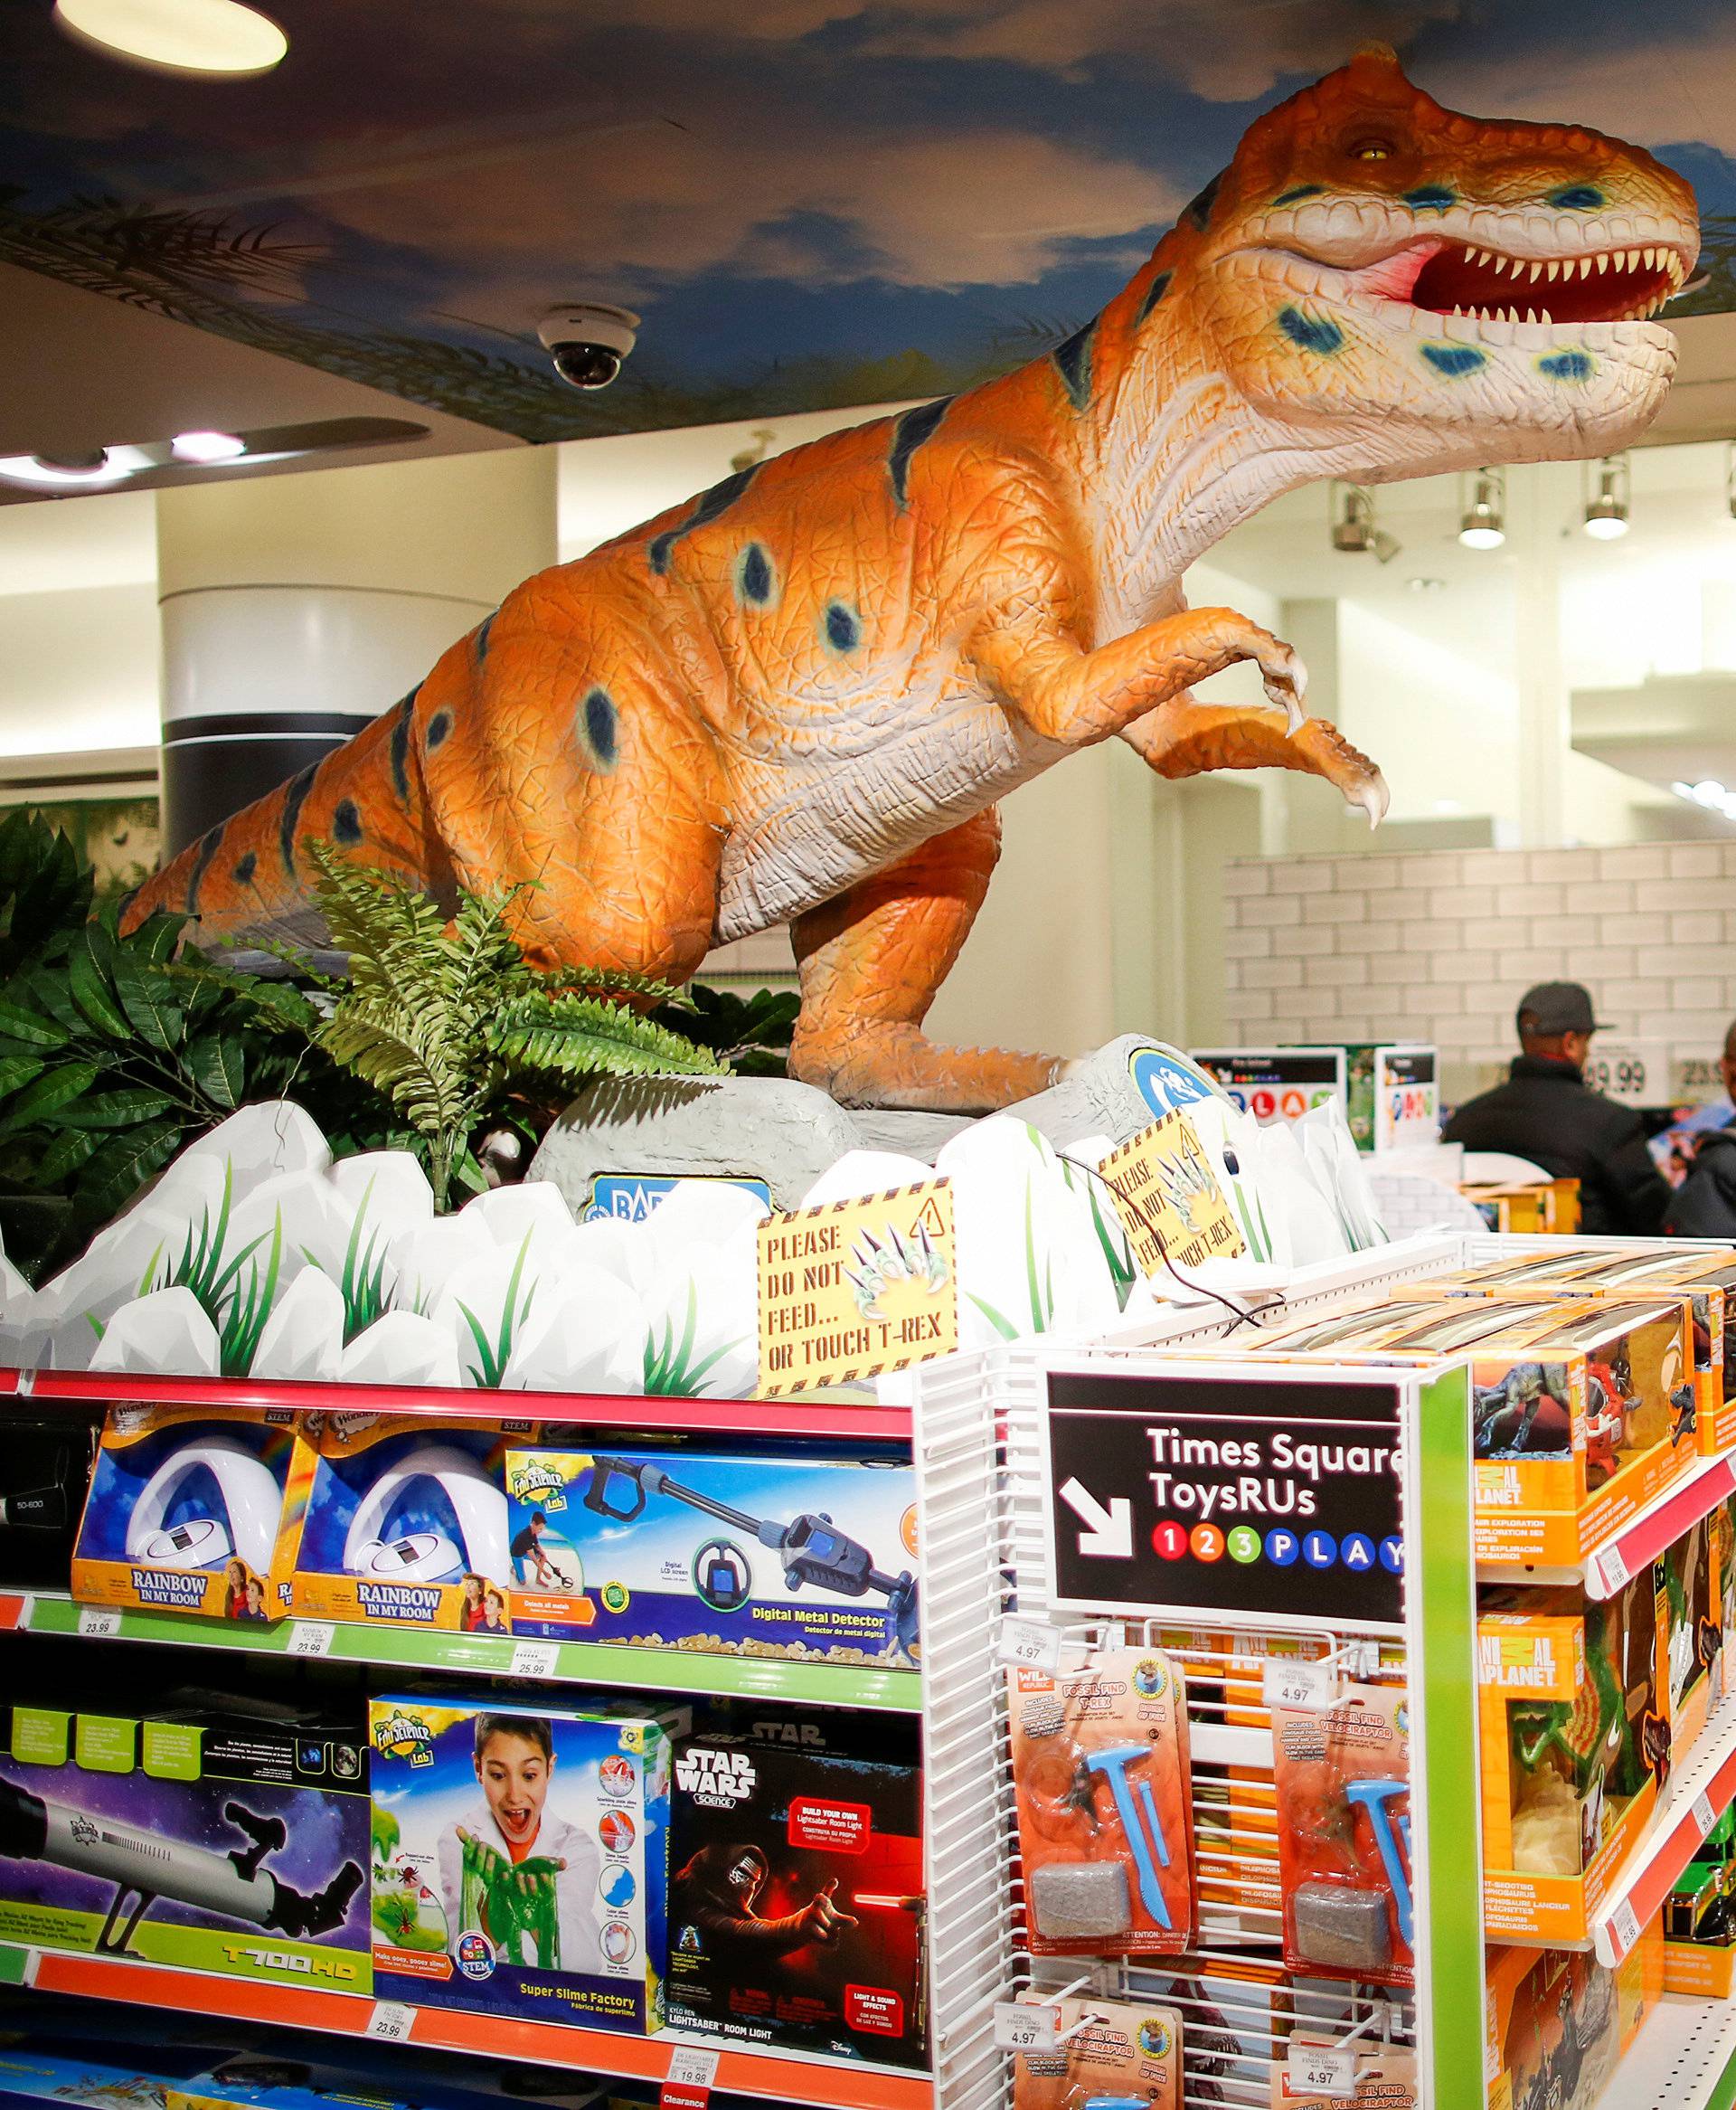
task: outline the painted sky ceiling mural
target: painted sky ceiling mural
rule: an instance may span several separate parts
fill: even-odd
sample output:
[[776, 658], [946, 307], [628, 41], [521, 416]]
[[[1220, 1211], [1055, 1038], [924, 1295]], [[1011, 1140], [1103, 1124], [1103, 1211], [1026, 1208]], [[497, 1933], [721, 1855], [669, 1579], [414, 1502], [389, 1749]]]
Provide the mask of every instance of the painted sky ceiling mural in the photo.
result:
[[[278, 0], [292, 48], [275, 74], [241, 84], [175, 81], [118, 67], [60, 38], [43, 0], [0, 6], [0, 68], [14, 89], [0, 132], [0, 259], [538, 440], [939, 393], [1026, 359], [1096, 312], [1231, 152], [1252, 117], [1377, 36], [1395, 43], [1411, 77], [1444, 102], [1477, 114], [1586, 122], [1646, 144], [1696, 185], [1706, 222], [1705, 283], [1669, 313], [1736, 308], [1736, 8], [1720, 0]], [[556, 383], [533, 336], [538, 314], [560, 299], [588, 295], [630, 306], [646, 317], [640, 349], [612, 390], [583, 398]]]

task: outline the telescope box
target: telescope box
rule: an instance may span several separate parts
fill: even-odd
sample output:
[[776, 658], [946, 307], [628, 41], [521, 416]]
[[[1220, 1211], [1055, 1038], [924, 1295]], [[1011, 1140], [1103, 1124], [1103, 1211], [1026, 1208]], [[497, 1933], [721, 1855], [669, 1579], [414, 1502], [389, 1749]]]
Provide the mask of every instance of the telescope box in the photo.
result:
[[382, 1996], [629, 2033], [658, 2029], [663, 2020], [670, 1743], [690, 1722], [688, 1709], [626, 1703], [556, 1708], [514, 1695], [489, 1707], [428, 1694], [370, 1701], [374, 1986]]
[[509, 1635], [509, 1554], [503, 1467], [507, 1442], [533, 1435], [533, 1422], [495, 1419], [433, 1421], [420, 1416], [344, 1412], [306, 1417], [291, 1464], [273, 1571], [280, 1610], [314, 1620], [406, 1626], [450, 1633]]
[[81, 1954], [108, 1953], [260, 1982], [365, 1993], [371, 1987], [367, 1880], [368, 1800], [360, 1727], [264, 1706], [209, 1705], [203, 1699], [147, 1712], [109, 1713], [16, 1702], [5, 1710], [0, 1765], [0, 1942]]
[[288, 1410], [181, 1405], [114, 1405], [108, 1410], [72, 1554], [70, 1585], [75, 1600], [99, 1606], [167, 1611], [248, 1623], [263, 1623], [278, 1615], [269, 1579], [291, 1456], [294, 1417]]
[[737, 1447], [727, 1452], [676, 1443], [604, 1453], [548, 1446], [509, 1449], [505, 1466], [514, 1571], [513, 1632], [541, 1638], [902, 1668], [917, 1660], [916, 1509], [913, 1475], [908, 1460], [844, 1457], [821, 1446]]
[[718, 1706], [676, 1752], [671, 1831], [668, 2013], [670, 2024], [770, 2048], [918, 2068], [928, 2066], [924, 1955], [927, 1925], [920, 1815], [921, 1777], [915, 1726], [910, 1717], [746, 1706]]

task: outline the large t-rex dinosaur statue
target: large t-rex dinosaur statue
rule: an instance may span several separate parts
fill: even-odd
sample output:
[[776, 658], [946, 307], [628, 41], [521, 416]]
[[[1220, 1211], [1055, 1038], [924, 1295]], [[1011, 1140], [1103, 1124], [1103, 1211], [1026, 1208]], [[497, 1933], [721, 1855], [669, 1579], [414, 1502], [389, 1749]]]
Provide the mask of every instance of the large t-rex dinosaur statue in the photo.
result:
[[[1592, 457], [1628, 443], [1658, 409], [1674, 365], [1673, 339], [1646, 319], [1683, 285], [1698, 252], [1691, 190], [1644, 152], [1579, 128], [1478, 120], [1448, 111], [1407, 82], [1392, 51], [1376, 45], [1260, 119], [1128, 286], [1066, 343], [1000, 381], [786, 452], [516, 591], [398, 705], [323, 762], [196, 843], [145, 887], [130, 912], [191, 910], [203, 943], [317, 938], [306, 838], [326, 837], [449, 899], [455, 887], [533, 882], [515, 910], [526, 951], [538, 961], [609, 965], [684, 979], [713, 944], [790, 921], [803, 992], [791, 1068], [846, 1102], [982, 1110], [1037, 1092], [1058, 1072], [1053, 1057], [938, 1046], [920, 1028], [982, 902], [999, 845], [995, 800], [1071, 751], [1118, 735], [1165, 777], [1272, 765], [1320, 774], [1379, 819], [1386, 796], [1378, 771], [1326, 724], [1303, 716], [1304, 671], [1290, 648], [1231, 609], [1184, 607], [1185, 567], [1278, 493], [1325, 476], [1382, 481], [1504, 461]], [[1190, 685], [1241, 659], [1257, 663], [1272, 708], [1198, 705]]]

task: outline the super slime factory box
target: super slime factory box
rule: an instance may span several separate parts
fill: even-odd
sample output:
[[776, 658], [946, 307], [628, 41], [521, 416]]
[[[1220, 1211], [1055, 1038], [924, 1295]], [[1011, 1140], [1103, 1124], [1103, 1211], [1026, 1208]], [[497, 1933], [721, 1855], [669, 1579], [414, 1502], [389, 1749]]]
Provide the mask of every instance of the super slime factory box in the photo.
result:
[[0, 1941], [47, 1950], [114, 1954], [262, 1982], [364, 1993], [371, 1986], [367, 1890], [368, 1802], [360, 1722], [326, 1721], [252, 1701], [244, 1708], [199, 1696], [139, 1714], [18, 1703], [6, 1709], [0, 1762]]
[[918, 1656], [915, 1490], [909, 1460], [882, 1462], [787, 1444], [719, 1451], [679, 1444], [604, 1452], [547, 1446], [509, 1449], [505, 1463], [513, 1577], [513, 1632], [540, 1638], [906, 1667]]
[[687, 1709], [628, 1706], [549, 1708], [514, 1694], [486, 1704], [424, 1695], [379, 1698], [370, 1702], [374, 1987], [411, 2003], [457, 2007], [625, 2032], [645, 2032], [662, 2025], [671, 1738], [688, 1726]]

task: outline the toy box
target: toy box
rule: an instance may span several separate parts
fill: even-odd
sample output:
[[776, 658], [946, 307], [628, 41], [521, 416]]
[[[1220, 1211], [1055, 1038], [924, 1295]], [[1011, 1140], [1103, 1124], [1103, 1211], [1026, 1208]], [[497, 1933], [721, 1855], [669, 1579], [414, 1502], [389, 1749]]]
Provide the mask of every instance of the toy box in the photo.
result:
[[119, 1954], [264, 1982], [365, 1992], [371, 1982], [366, 1882], [368, 1803], [359, 1723], [329, 1722], [280, 1709], [196, 1699], [142, 1715], [113, 1715], [17, 1703], [9, 1709], [0, 1765], [0, 1940], [39, 1948]]
[[551, 1448], [509, 1450], [505, 1460], [513, 1563], [513, 1631], [524, 1634], [697, 1651], [907, 1666], [918, 1656], [914, 1481], [909, 1461], [876, 1463], [809, 1449], [717, 1451], [675, 1445], [607, 1453]]
[[263, 1621], [277, 1616], [269, 1582], [291, 1458], [294, 1416], [287, 1411], [239, 1407], [115, 1405], [108, 1411], [73, 1551], [70, 1583], [75, 1599], [99, 1605], [165, 1610], [242, 1621]]
[[507, 1699], [495, 1706], [424, 1696], [377, 1698], [370, 1702], [370, 1777], [373, 1803], [373, 1934], [375, 1987], [406, 2000], [630, 2032], [661, 2026], [668, 1854], [669, 1743], [689, 1722], [686, 1709], [619, 1706], [554, 1708]]
[[1546, 2103], [1552, 2110], [1594, 2110], [1618, 2065], [1665, 1992], [1665, 1945], [1655, 1917], [1618, 1968], [1610, 1971], [1590, 1954], [1520, 1946], [1489, 1948], [1486, 1966], [1486, 2077], [1487, 2110], [1527, 2110]]
[[1533, 1296], [1543, 1293], [1580, 1298], [1627, 1299], [1656, 1293], [1680, 1295], [1689, 1300], [1696, 1396], [1696, 1437], [1701, 1453], [1711, 1455], [1736, 1444], [1736, 1249], [1665, 1239], [1627, 1242], [1558, 1240], [1547, 1250], [1538, 1247], [1406, 1286], [1418, 1294]]
[[1055, 2011], [1058, 2043], [1014, 2054], [1013, 2110], [1075, 2110], [1090, 2102], [1142, 2105], [1149, 2110], [1183, 2110], [1182, 2017], [1178, 2010], [1101, 1997], [1049, 2000], [1033, 1994], [1034, 2002]]
[[1648, 1569], [1607, 1603], [1585, 1599], [1578, 1590], [1516, 1588], [1490, 1592], [1478, 1623], [1479, 1736], [1484, 1839], [1486, 1925], [1495, 1938], [1537, 1942], [1580, 1941], [1650, 1821], [1669, 1762], [1667, 1614], [1656, 1569]]
[[1622, 1303], [1456, 1300], [1409, 1295], [1404, 1299], [1358, 1301], [1288, 1327], [1238, 1333], [1205, 1351], [1190, 1346], [1187, 1354], [1335, 1363], [1430, 1362], [1461, 1355], [1470, 1361], [1473, 1386], [1477, 1556], [1481, 1562], [1571, 1566], [1698, 1463], [1691, 1430], [1694, 1396], [1685, 1303], [1666, 1298]]
[[510, 1550], [504, 1474], [507, 1443], [533, 1433], [525, 1421], [429, 1420], [418, 1416], [343, 1413], [310, 1418], [297, 1440], [272, 1575], [282, 1610], [313, 1619], [410, 1625], [461, 1632], [509, 1634]]
[[1669, 1725], [1672, 1765], [1679, 1765], [1704, 1727], [1715, 1691], [1722, 1690], [1723, 1637], [1722, 1614], [1723, 1594], [1719, 1562], [1720, 1532], [1710, 1517], [1698, 1521], [1671, 1545], [1654, 1565], [1665, 1675], [1662, 1678], [1663, 1709]]
[[741, 1707], [716, 1710], [675, 1755], [667, 2006], [671, 2023], [763, 2045], [906, 2067], [927, 2067], [926, 1934], [920, 1759], [914, 1724], [905, 1718]]

